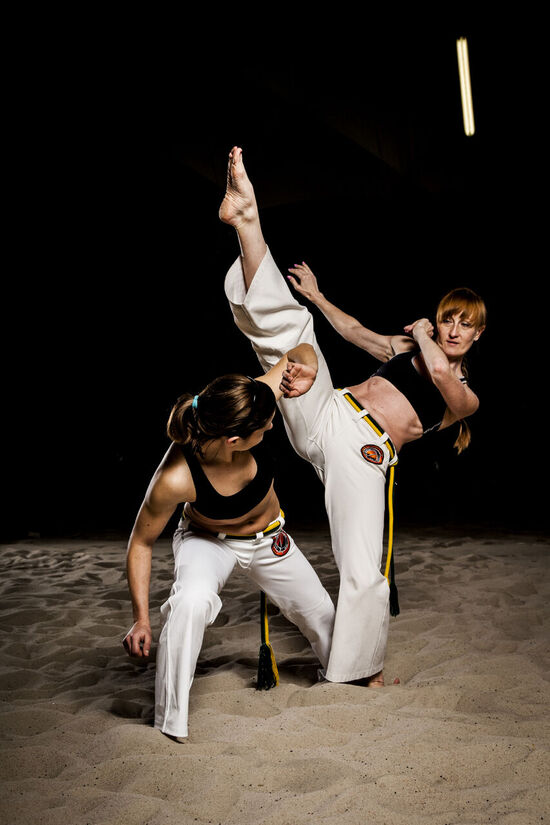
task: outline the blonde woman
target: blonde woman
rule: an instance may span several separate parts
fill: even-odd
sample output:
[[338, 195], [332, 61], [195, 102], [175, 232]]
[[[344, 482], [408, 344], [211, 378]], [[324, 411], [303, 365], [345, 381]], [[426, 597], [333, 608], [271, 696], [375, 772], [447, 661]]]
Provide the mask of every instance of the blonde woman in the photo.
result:
[[[445, 428], [472, 415], [478, 409], [479, 399], [468, 386], [462, 360], [485, 328], [485, 308], [480, 298], [469, 290], [455, 290], [443, 299], [438, 310], [436, 331], [426, 317], [406, 326], [402, 334], [384, 335], [372, 331], [328, 301], [319, 289], [316, 278], [305, 263], [292, 267], [286, 280], [279, 271], [264, 241], [253, 187], [244, 168], [241, 148], [234, 147], [229, 156], [227, 188], [220, 210], [220, 219], [236, 228], [241, 254], [226, 275], [225, 289], [237, 326], [250, 340], [264, 370], [269, 370], [285, 350], [308, 342], [317, 354], [318, 370], [314, 388], [306, 395], [290, 402], [283, 398], [279, 403], [289, 437], [297, 453], [312, 464], [325, 487], [325, 503], [330, 525], [333, 552], [341, 577], [330, 658], [325, 677], [334, 682], [362, 681], [371, 687], [384, 686], [383, 669], [389, 622], [389, 579], [381, 571], [384, 524], [386, 474], [397, 462], [402, 445], [420, 438], [429, 430]], [[383, 363], [376, 373], [345, 389], [335, 389], [326, 362], [317, 344], [311, 312], [291, 295], [287, 278], [296, 291], [315, 303], [342, 336]], [[469, 435], [464, 422], [457, 445], [460, 450], [467, 446]]]

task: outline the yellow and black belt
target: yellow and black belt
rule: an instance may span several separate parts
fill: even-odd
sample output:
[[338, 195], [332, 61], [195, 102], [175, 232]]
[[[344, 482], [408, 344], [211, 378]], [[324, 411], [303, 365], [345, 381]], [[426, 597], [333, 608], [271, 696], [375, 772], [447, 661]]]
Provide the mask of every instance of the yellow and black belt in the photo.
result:
[[[398, 461], [395, 447], [383, 428], [379, 425], [371, 415], [365, 413], [362, 418], [380, 438], [386, 437], [385, 443], [390, 455], [389, 473], [386, 479], [386, 485], [388, 509], [388, 525], [387, 536], [388, 542], [384, 575], [390, 587], [390, 612], [391, 616], [397, 616], [400, 612], [397, 587], [395, 582], [394, 559], [394, 489], [396, 485], [396, 468]], [[350, 392], [344, 392], [343, 396], [350, 405], [358, 412], [362, 412], [363, 408]]]

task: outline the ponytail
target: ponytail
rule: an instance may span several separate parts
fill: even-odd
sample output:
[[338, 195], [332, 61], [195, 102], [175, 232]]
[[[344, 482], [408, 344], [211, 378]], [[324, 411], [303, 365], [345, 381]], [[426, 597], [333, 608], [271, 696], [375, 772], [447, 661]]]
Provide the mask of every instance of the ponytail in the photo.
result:
[[178, 398], [170, 413], [167, 425], [167, 435], [174, 442], [184, 446], [189, 446], [193, 453], [201, 453], [200, 445], [201, 439], [200, 429], [197, 418], [196, 410], [193, 406], [194, 399], [190, 394], [186, 393]]
[[276, 402], [274, 393], [266, 383], [240, 374], [228, 374], [215, 379], [196, 397], [186, 393], [179, 397], [170, 414], [167, 426], [167, 434], [172, 441], [188, 448], [193, 452], [203, 456], [202, 449], [207, 442], [216, 438], [238, 436], [244, 439], [266, 425], [275, 412]]
[[453, 446], [457, 449], [458, 454], [462, 453], [469, 445], [471, 441], [471, 430], [465, 419], [461, 419], [459, 422], [460, 425], [459, 434]]
[[[459, 434], [453, 446], [456, 448], [459, 456], [470, 444], [471, 440], [471, 431], [469, 426], [465, 419], [459, 419]], [[465, 356], [462, 361], [461, 370], [464, 378], [468, 379], [468, 369]]]

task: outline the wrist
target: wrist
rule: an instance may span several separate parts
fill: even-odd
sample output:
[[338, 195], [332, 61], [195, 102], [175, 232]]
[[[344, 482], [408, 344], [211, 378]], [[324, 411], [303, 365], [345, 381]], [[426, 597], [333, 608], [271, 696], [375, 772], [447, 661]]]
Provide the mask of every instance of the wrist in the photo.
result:
[[412, 333], [415, 341], [420, 344], [424, 340], [429, 340], [430, 337], [424, 328], [415, 328]]

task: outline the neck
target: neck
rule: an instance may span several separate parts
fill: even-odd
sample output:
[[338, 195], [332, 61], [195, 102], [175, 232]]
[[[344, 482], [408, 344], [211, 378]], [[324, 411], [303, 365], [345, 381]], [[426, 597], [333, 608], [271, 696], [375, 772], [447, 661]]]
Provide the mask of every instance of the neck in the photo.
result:
[[203, 449], [204, 463], [211, 464], [217, 463], [220, 464], [231, 464], [235, 452], [231, 445], [227, 444], [226, 439], [219, 438], [211, 441], [206, 444]]
[[[447, 355], [447, 358], [451, 372], [456, 373], [461, 373], [463, 360], [463, 356], [458, 356], [455, 360]], [[440, 346], [438, 338], [435, 342]]]

